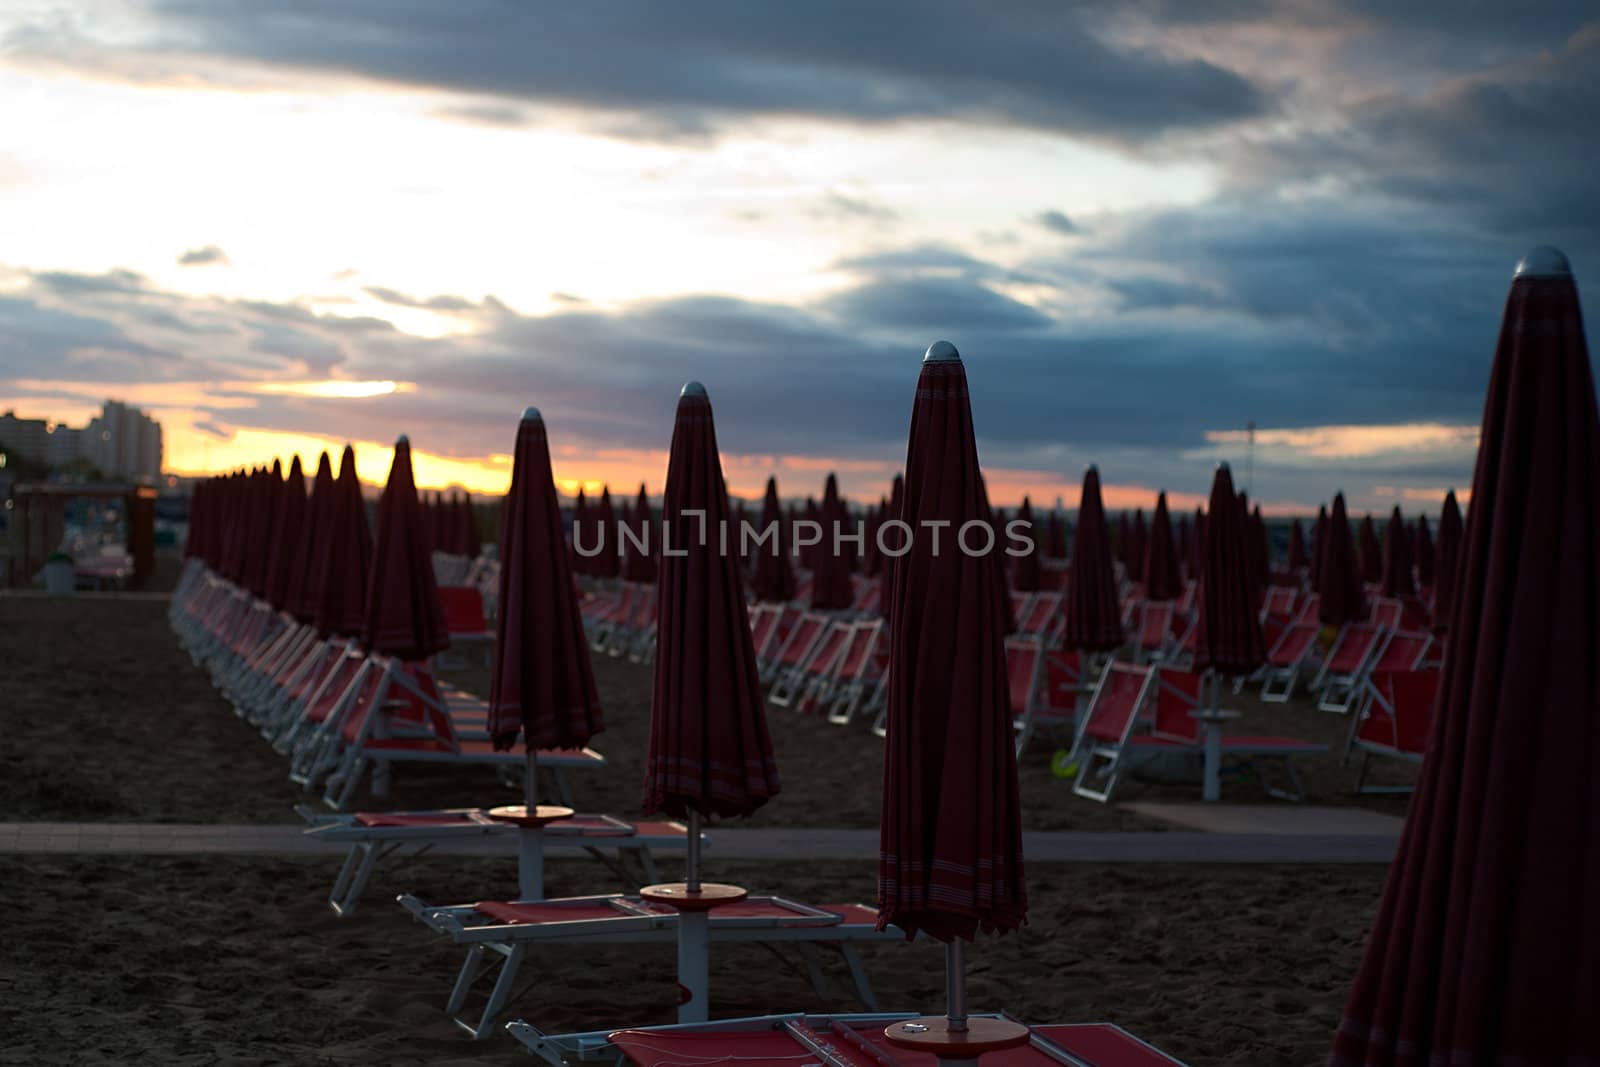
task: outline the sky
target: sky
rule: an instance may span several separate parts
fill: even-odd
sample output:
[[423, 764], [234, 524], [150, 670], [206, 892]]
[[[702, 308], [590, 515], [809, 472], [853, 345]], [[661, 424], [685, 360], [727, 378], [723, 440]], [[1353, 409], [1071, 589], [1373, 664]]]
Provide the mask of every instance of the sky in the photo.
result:
[[561, 486], [660, 492], [678, 387], [695, 378], [711, 392], [730, 491], [755, 496], [772, 473], [786, 496], [817, 492], [832, 470], [848, 494], [875, 499], [902, 461], [920, 355], [933, 339], [952, 340], [966, 360], [982, 459], [995, 503], [1075, 501], [1085, 466], [1098, 464], [1111, 507], [1198, 503], [1222, 460], [1269, 511], [1306, 511], [1343, 489], [1355, 510], [1435, 510], [1446, 488], [1470, 486], [1486, 378], [1512, 269], [1532, 245], [1561, 246], [1583, 286], [1599, 256], [1600, 9], [1589, 0], [1508, 4], [1467, 0], [1176, 0], [765, 5], [721, 2], [568, 4], [406, 0], [109, 0], [99, 3], [0, 1], [0, 409], [81, 425], [108, 396], [144, 407], [164, 423], [167, 470], [189, 475], [355, 443], [364, 480], [381, 482], [396, 435], [410, 436], [419, 485], [503, 491], [519, 412], [542, 409]]

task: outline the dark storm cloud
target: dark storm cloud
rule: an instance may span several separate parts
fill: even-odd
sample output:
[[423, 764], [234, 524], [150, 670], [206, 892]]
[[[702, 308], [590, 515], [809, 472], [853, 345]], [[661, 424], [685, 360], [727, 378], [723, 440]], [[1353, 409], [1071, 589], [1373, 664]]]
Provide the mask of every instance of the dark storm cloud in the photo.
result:
[[[243, 58], [276, 66], [361, 75], [395, 83], [435, 87], [507, 101], [574, 106], [599, 112], [623, 136], [698, 137], [732, 116], [800, 114], [866, 122], [954, 118], [1067, 131], [1124, 142], [1256, 116], [1268, 106], [1257, 86], [1232, 70], [1160, 49], [1129, 46], [1100, 31], [1105, 12], [1025, 2], [936, 6], [900, 1], [864, 5], [835, 0], [779, 8], [730, 0], [668, 6], [643, 0], [609, 5], [434, 4], [425, 0], [359, 0], [335, 5], [309, 0], [264, 5], [244, 0], [151, 0], [154, 52]], [[15, 38], [12, 47], [48, 51], [47, 27]], [[473, 121], [514, 119], [501, 104], [486, 104], [470, 116]]]
[[215, 244], [189, 250], [180, 255], [177, 260], [178, 265], [186, 267], [216, 265], [228, 265], [229, 261], [227, 256], [223, 249]]

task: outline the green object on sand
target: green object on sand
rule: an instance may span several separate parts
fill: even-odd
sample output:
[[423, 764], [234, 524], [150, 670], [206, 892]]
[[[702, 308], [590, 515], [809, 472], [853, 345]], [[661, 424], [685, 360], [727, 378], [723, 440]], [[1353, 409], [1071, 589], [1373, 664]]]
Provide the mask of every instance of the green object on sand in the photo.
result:
[[1058, 778], [1070, 778], [1076, 776], [1078, 769], [1078, 761], [1071, 759], [1071, 752], [1066, 749], [1058, 749], [1053, 756], [1051, 762], [1051, 773]]

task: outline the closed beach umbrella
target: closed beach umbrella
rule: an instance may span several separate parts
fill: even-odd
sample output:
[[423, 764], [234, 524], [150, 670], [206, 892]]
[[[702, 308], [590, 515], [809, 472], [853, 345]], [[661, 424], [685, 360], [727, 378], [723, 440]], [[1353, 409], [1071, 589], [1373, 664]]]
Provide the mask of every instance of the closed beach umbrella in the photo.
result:
[[1313, 591], [1320, 593], [1329, 529], [1327, 505], [1319, 505], [1318, 517], [1313, 532], [1314, 537], [1312, 547], [1311, 571], [1310, 576]]
[[720, 550], [717, 533], [730, 514], [709, 399], [703, 385], [686, 383], [677, 406], [661, 520], [672, 552], [663, 552], [658, 573], [657, 643], [649, 741], [645, 770], [644, 810], [689, 818], [685, 882], [643, 888], [643, 897], [679, 908], [679, 982], [685, 994], [677, 1015], [680, 1022], [704, 1021], [707, 1007], [707, 908], [744, 899], [743, 889], [700, 881], [700, 818], [743, 816], [753, 813], [779, 792], [779, 780], [765, 717], [765, 701], [757, 671], [737, 556]]
[[1296, 518], [1291, 521], [1287, 551], [1286, 562], [1287, 569], [1292, 573], [1297, 574], [1308, 566], [1308, 562], [1302, 525], [1300, 519]]
[[301, 527], [287, 592], [287, 610], [303, 623], [314, 624], [316, 613], [315, 565], [323, 542], [334, 485], [329, 454], [325, 450], [321, 455], [306, 505], [305, 517]]
[[520, 826], [519, 874], [523, 899], [543, 897], [542, 826], [572, 814], [571, 809], [536, 805], [537, 750], [552, 748], [581, 748], [604, 727], [562, 526], [562, 518], [551, 469], [547, 433], [537, 408], [527, 408], [520, 422], [513, 454], [513, 471], [502, 520], [498, 605], [499, 615], [491, 680], [488, 727], [495, 750], [511, 750], [520, 732], [528, 757], [523, 808], [496, 810], [495, 814]]
[[1359, 551], [1358, 560], [1361, 578], [1366, 583], [1377, 583], [1381, 581], [1382, 573], [1382, 552], [1371, 514], [1364, 515], [1360, 528], [1358, 546]]
[[637, 541], [624, 539], [623, 544], [622, 578], [626, 581], [641, 583], [655, 582], [657, 569], [654, 554], [656, 542], [651, 535], [652, 515], [645, 484], [641, 483], [637, 499], [626, 523], [636, 533]]
[[1439, 630], [1448, 628], [1455, 603], [1463, 532], [1463, 521], [1454, 490], [1447, 492], [1440, 518], [1436, 556], [1436, 572], [1434, 624]]
[[1383, 551], [1382, 593], [1384, 597], [1407, 599], [1413, 598], [1416, 592], [1412, 569], [1410, 537], [1399, 508], [1395, 506], [1384, 532]]
[[1097, 468], [1092, 465], [1085, 473], [1080, 501], [1070, 573], [1063, 640], [1067, 647], [1101, 653], [1118, 647], [1124, 642], [1119, 601]]
[[761, 533], [771, 536], [758, 547], [751, 548], [755, 553], [752, 589], [757, 600], [772, 602], [786, 602], [794, 598], [796, 586], [788, 545], [790, 540], [788, 524], [779, 500], [775, 477], [768, 477], [761, 519]]
[[461, 554], [470, 559], [476, 559], [481, 553], [482, 547], [478, 529], [476, 510], [469, 493], [463, 490], [458, 507], [459, 535]]
[[1432, 588], [1436, 578], [1436, 561], [1434, 545], [1426, 515], [1419, 515], [1413, 540], [1414, 550], [1414, 560], [1417, 570], [1418, 583], [1426, 588]]
[[608, 485], [603, 485], [601, 500], [592, 510], [591, 518], [595, 527], [595, 545], [600, 551], [590, 559], [591, 569], [589, 573], [598, 578], [618, 578], [621, 569], [620, 546], [620, 532]]
[[[589, 510], [584, 489], [580, 485], [575, 502], [571, 527], [571, 557], [572, 569], [575, 574], [587, 575], [592, 573], [592, 559], [577, 550], [581, 547], [587, 551], [593, 547], [593, 535], [589, 528]], [[503, 504], [502, 517], [502, 539], [505, 513]]]
[[1249, 553], [1250, 572], [1253, 579], [1258, 601], [1270, 579], [1271, 573], [1271, 552], [1268, 531], [1260, 508], [1257, 504], [1249, 516], [1246, 528], [1248, 535], [1247, 546]]
[[323, 637], [360, 635], [365, 623], [366, 594], [372, 558], [372, 537], [355, 465], [353, 449], [347, 443], [342, 453], [338, 477], [334, 485], [326, 531], [317, 555], [316, 578], [313, 584], [316, 597], [316, 625]]
[[1193, 529], [1188, 556], [1189, 578], [1198, 581], [1204, 566], [1204, 551], [1207, 521], [1203, 508], [1196, 507], [1194, 514]]
[[404, 435], [397, 440], [388, 480], [379, 504], [371, 573], [369, 577], [362, 640], [368, 650], [409, 661], [423, 660], [450, 645], [431, 561], [431, 550], [412, 476], [409, 441]]
[[1260, 665], [1265, 655], [1257, 601], [1251, 536], [1244, 524], [1246, 518], [1237, 504], [1228, 465], [1219, 465], [1214, 478], [1208, 513], [1204, 565], [1201, 574], [1200, 617], [1201, 634], [1196, 649], [1196, 665], [1226, 676], [1247, 675]]
[[1065, 560], [1068, 554], [1066, 525], [1058, 508], [1051, 510], [1048, 516], [1044, 541], [1044, 551], [1047, 556], [1054, 559]]
[[270, 555], [277, 536], [281, 516], [283, 481], [281, 461], [274, 459], [270, 472], [263, 473], [257, 480], [256, 508], [247, 537], [247, 552], [244, 560], [243, 585], [256, 596], [264, 599], [267, 594], [267, 578]]
[[[889, 618], [891, 646], [879, 874], [879, 925], [896, 924], [910, 936], [923, 933], [946, 942], [950, 1006], [947, 1018], [933, 1021], [953, 1031], [967, 1030], [962, 943], [979, 932], [1004, 933], [1019, 927], [1027, 913], [1018, 786], [999, 594], [1005, 581], [999, 555], [935, 551], [931, 538], [918, 536], [897, 567]], [[989, 518], [981, 480], [964, 368], [954, 347], [940, 341], [928, 349], [916, 390], [909, 436], [902, 518], [920, 532], [928, 521], [947, 521], [949, 531]], [[891, 1041], [916, 1040], [904, 1031], [904, 1022], [889, 1029]], [[991, 1021], [970, 1020], [974, 1035]]]
[[1321, 566], [1319, 617], [1324, 624], [1336, 627], [1365, 619], [1368, 614], [1362, 577], [1358, 566], [1344, 499], [1341, 492], [1336, 494], [1326, 527], [1326, 548], [1320, 550]]
[[298, 563], [307, 505], [305, 482], [300, 459], [297, 454], [292, 460], [288, 477], [280, 493], [279, 517], [274, 522], [274, 540], [270, 547], [266, 581], [266, 599], [279, 610], [288, 610], [289, 604], [288, 597], [292, 573]]
[[1398, 849], [1333, 1048], [1329, 1064], [1576, 1065], [1600, 1062], [1600, 929], [1594, 903], [1600, 896], [1600, 673], [1600, 558], [1600, 423], [1576, 287], [1561, 253], [1540, 248], [1524, 258], [1512, 283], [1490, 377], [1456, 588], [1457, 596], [1426, 755]]
[[1179, 572], [1177, 551], [1174, 541], [1165, 491], [1160, 491], [1149, 531], [1143, 566], [1143, 575], [1146, 587], [1146, 595], [1149, 600], [1174, 600], [1183, 592], [1183, 585]]
[[[1012, 589], [1023, 592], [1035, 592], [1041, 588], [1041, 574], [1039, 541], [1034, 526], [1034, 518], [1029, 498], [1025, 496], [1017, 515], [1017, 520], [1027, 524], [1029, 546], [1026, 554], [1012, 558]], [[1010, 547], [1011, 543], [1004, 529], [997, 531], [996, 545]]]
[[830, 472], [826, 480], [823, 501], [816, 515], [822, 527], [821, 542], [812, 548], [812, 564], [811, 607], [816, 610], [848, 610], [854, 599], [849, 557], [835, 550], [835, 534], [847, 532], [848, 515], [838, 492], [836, 476]]

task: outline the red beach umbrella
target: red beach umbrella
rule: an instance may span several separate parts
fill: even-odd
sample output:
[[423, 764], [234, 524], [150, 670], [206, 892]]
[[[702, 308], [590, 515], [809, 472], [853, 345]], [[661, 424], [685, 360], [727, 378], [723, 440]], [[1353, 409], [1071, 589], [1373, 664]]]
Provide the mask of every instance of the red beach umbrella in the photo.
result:
[[1147, 550], [1148, 532], [1142, 509], [1136, 509], [1131, 527], [1132, 541], [1128, 563], [1128, 574], [1133, 575], [1142, 575]]
[[689, 818], [686, 882], [644, 887], [643, 897], [679, 908], [679, 982], [686, 995], [677, 1015], [681, 1023], [706, 1019], [708, 908], [744, 899], [744, 889], [700, 881], [700, 821], [703, 816], [725, 817], [750, 815], [779, 792], [779, 780], [764, 716], [765, 700], [758, 675], [736, 554], [721, 550], [717, 533], [729, 519], [728, 501], [709, 399], [703, 386], [694, 381], [685, 385], [678, 404], [662, 510], [664, 545], [658, 576], [657, 621], [658, 639], [643, 810]]
[[1179, 572], [1177, 553], [1173, 537], [1165, 490], [1159, 493], [1149, 533], [1143, 567], [1146, 595], [1149, 600], [1174, 600], [1182, 593], [1183, 585]]
[[633, 540], [623, 539], [622, 577], [627, 582], [650, 583], [656, 581], [657, 569], [653, 554], [655, 541], [650, 535], [652, 515], [645, 485], [641, 483], [638, 495], [627, 524], [637, 536], [637, 545]]
[[1382, 552], [1371, 514], [1363, 516], [1359, 534], [1359, 555], [1358, 559], [1362, 580], [1366, 583], [1376, 583], [1382, 580]]
[[838, 493], [836, 476], [830, 472], [826, 480], [823, 501], [815, 516], [822, 526], [822, 541], [811, 549], [813, 574], [811, 588], [811, 607], [816, 610], [844, 610], [850, 607], [854, 599], [848, 557], [835, 550], [835, 534], [847, 532], [848, 515]]
[[1066, 526], [1059, 512], [1059, 508], [1051, 510], [1048, 516], [1044, 541], [1044, 551], [1047, 556], [1054, 559], [1065, 560], [1068, 555]]
[[1594, 922], [1594, 901], [1600, 893], [1600, 838], [1593, 815], [1600, 807], [1600, 678], [1594, 670], [1600, 647], [1600, 425], [1577, 291], [1564, 256], [1549, 248], [1525, 256], [1511, 285], [1488, 388], [1452, 624], [1425, 761], [1375, 923], [1334, 1043], [1330, 1065], [1600, 1063], [1600, 923]]
[[388, 481], [380, 501], [362, 637], [366, 649], [410, 661], [422, 660], [450, 645], [432, 566], [431, 549], [423, 524], [412, 475], [409, 442], [404, 435], [397, 440]]
[[1433, 588], [1436, 576], [1436, 562], [1434, 546], [1426, 516], [1419, 514], [1413, 539], [1414, 551], [1414, 561], [1416, 565], [1418, 581], [1424, 588]]
[[1437, 629], [1448, 629], [1455, 604], [1463, 530], [1463, 521], [1454, 490], [1447, 492], [1440, 519], [1436, 555], [1436, 571], [1434, 624]]
[[289, 475], [279, 494], [280, 500], [278, 516], [273, 525], [274, 538], [269, 550], [269, 557], [266, 575], [266, 600], [281, 611], [288, 608], [288, 596], [292, 572], [301, 561], [298, 554], [306, 520], [307, 499], [303, 472], [300, 459], [297, 454], [292, 460]]
[[761, 532], [772, 534], [769, 539], [753, 550], [755, 554], [752, 590], [757, 600], [772, 602], [786, 602], [794, 598], [796, 586], [788, 546], [788, 524], [779, 500], [775, 477], [768, 477], [761, 519]]
[[1366, 618], [1368, 612], [1362, 578], [1357, 562], [1344, 500], [1342, 493], [1336, 493], [1327, 525], [1326, 548], [1321, 550], [1321, 567], [1319, 617], [1324, 624], [1337, 627]]
[[[1030, 499], [1025, 495], [1016, 518], [1027, 525], [1030, 546], [1026, 554], [1012, 558], [1012, 573], [1011, 588], [1022, 592], [1035, 592], [1041, 588], [1041, 554]], [[997, 545], [1009, 547], [1011, 543], [1004, 529], [997, 531]]]
[[1413, 577], [1410, 540], [1400, 509], [1395, 506], [1385, 530], [1383, 541], [1383, 557], [1382, 596], [1405, 599], [1415, 598], [1416, 591]]
[[[887, 1033], [895, 1043], [918, 1040], [928, 1025], [977, 1040], [989, 1021], [966, 1019], [962, 941], [973, 939], [979, 930], [1002, 934], [1020, 926], [1027, 912], [1016, 763], [1004, 648], [1005, 621], [999, 607], [1005, 579], [998, 554], [935, 551], [930, 537], [917, 537], [897, 567], [890, 612], [891, 645], [879, 884], [879, 923], [947, 941], [950, 1008], [944, 1019], [895, 1024]], [[928, 349], [916, 390], [908, 446], [902, 518], [920, 532], [925, 522], [945, 521], [950, 531], [990, 517], [981, 481], [964, 368], [953, 345], [939, 341]]]
[[325, 535], [334, 486], [329, 455], [325, 450], [321, 455], [312, 485], [294, 556], [294, 563], [287, 590], [287, 610], [303, 623], [313, 624], [316, 616], [316, 563]]
[[1128, 514], [1125, 510], [1119, 514], [1116, 538], [1116, 549], [1115, 556], [1116, 560], [1124, 564], [1124, 573], [1130, 575], [1134, 572], [1133, 551], [1134, 537], [1131, 522]]
[[1299, 519], [1295, 518], [1291, 521], [1286, 560], [1286, 565], [1291, 574], [1297, 574], [1308, 566], [1308, 562], [1302, 525]]
[[470, 559], [475, 559], [481, 554], [482, 546], [478, 528], [476, 509], [468, 492], [463, 491], [459, 503], [460, 542], [462, 554]]
[[1210, 501], [1200, 599], [1200, 636], [1196, 652], [1197, 665], [1221, 675], [1234, 676], [1247, 675], [1260, 665], [1265, 655], [1254, 581], [1251, 539], [1238, 506], [1228, 465], [1222, 464], [1215, 473]]
[[366, 596], [373, 548], [365, 503], [356, 473], [353, 449], [347, 444], [342, 453], [340, 468], [327, 517], [327, 530], [318, 553], [313, 591], [317, 599], [315, 616], [318, 629], [324, 636], [355, 636], [361, 633], [365, 623]]
[[[573, 573], [586, 575], [592, 573], [591, 558], [577, 551], [580, 545], [586, 550], [590, 548], [593, 535], [589, 528], [589, 510], [584, 489], [580, 486], [578, 491], [573, 513], [571, 529], [571, 560]], [[502, 524], [504, 521], [504, 512], [502, 512]]]
[[590, 561], [590, 574], [599, 578], [617, 578], [620, 574], [620, 532], [608, 485], [602, 487], [602, 498], [590, 517], [600, 531], [596, 537], [596, 543], [600, 550]]
[[1194, 514], [1193, 528], [1187, 560], [1190, 578], [1198, 582], [1204, 565], [1204, 550], [1207, 522], [1203, 509], [1196, 507]]
[[257, 481], [256, 509], [247, 536], [247, 553], [244, 560], [244, 585], [253, 595], [265, 599], [267, 592], [267, 576], [271, 547], [275, 543], [281, 517], [283, 480], [281, 462], [275, 458], [270, 472], [262, 474]]
[[1313, 534], [1312, 554], [1310, 580], [1313, 591], [1320, 593], [1329, 531], [1328, 511], [1326, 505], [1319, 505], [1318, 515]]
[[1254, 580], [1258, 599], [1269, 582], [1271, 574], [1271, 553], [1269, 537], [1260, 506], [1256, 505], [1250, 514], [1248, 523], [1246, 528], [1249, 536], [1247, 543], [1249, 554], [1248, 560], [1252, 567], [1251, 574]]
[[1119, 601], [1097, 468], [1091, 465], [1084, 476], [1076, 527], [1065, 616], [1064, 642], [1068, 647], [1086, 651], [1102, 652], [1118, 648], [1124, 641]]

